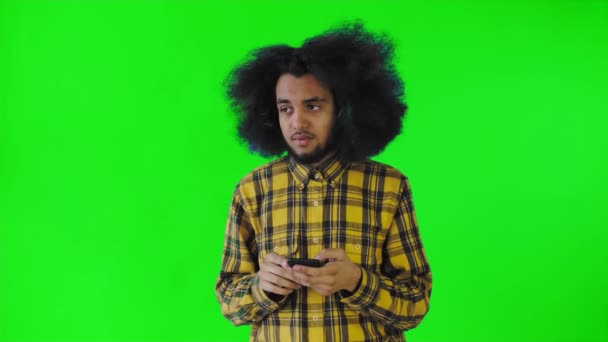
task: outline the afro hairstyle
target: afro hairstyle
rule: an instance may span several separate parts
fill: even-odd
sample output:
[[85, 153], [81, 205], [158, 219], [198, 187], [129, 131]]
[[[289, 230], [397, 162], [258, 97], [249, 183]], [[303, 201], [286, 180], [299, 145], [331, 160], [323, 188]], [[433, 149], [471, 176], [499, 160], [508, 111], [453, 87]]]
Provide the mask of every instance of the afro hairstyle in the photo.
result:
[[282, 155], [288, 148], [280, 129], [276, 99], [276, 86], [278, 78], [285, 73], [299, 77], [306, 74], [311, 74], [333, 93], [336, 116], [332, 133], [335, 145], [341, 157], [347, 160], [362, 160], [378, 154], [399, 134], [407, 107], [403, 100], [403, 83], [396, 71], [392, 61], [394, 50], [391, 40], [385, 35], [375, 35], [365, 30], [361, 21], [343, 24], [320, 35], [305, 40], [300, 48], [281, 45], [268, 46], [252, 51], [242, 64], [235, 67], [225, 80], [226, 92], [232, 110], [236, 113], [240, 138], [246, 142], [251, 150], [265, 157]]

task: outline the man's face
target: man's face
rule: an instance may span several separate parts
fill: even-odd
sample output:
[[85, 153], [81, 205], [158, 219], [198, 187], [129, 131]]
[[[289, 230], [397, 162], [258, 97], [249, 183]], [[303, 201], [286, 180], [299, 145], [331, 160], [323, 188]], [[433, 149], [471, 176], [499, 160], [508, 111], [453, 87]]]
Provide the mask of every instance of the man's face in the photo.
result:
[[334, 117], [334, 105], [332, 93], [327, 89], [311, 74], [306, 74], [299, 77], [289, 74], [284, 74], [279, 77], [276, 87], [277, 106], [281, 130], [289, 148], [290, 154], [302, 163], [311, 164], [320, 163], [331, 151], [330, 140]]

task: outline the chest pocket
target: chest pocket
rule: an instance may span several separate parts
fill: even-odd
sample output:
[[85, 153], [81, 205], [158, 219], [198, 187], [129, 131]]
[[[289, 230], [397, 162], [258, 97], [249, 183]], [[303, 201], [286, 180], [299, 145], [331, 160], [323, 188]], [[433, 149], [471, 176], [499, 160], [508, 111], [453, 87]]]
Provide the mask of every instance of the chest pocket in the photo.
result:
[[349, 239], [344, 246], [345, 251], [350, 261], [355, 264], [362, 266], [366, 268], [368, 265], [366, 258], [362, 253], [363, 248], [361, 244], [361, 239]]
[[355, 264], [371, 270], [375, 270], [379, 269], [382, 258], [382, 254], [384, 239], [380, 229], [376, 227], [370, 227], [371, 231], [365, 237], [355, 236], [347, 237], [345, 242], [344, 249], [350, 261]]
[[274, 253], [282, 257], [298, 257], [299, 251], [297, 235], [283, 230], [274, 231], [271, 229], [267, 229], [264, 234], [259, 237], [258, 240], [259, 262], [263, 262], [267, 255], [271, 253]]

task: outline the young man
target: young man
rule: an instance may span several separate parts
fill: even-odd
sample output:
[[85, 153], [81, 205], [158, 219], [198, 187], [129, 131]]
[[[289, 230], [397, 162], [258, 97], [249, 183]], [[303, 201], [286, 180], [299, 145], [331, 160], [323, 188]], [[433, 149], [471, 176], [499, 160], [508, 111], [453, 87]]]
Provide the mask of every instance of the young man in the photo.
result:
[[[239, 134], [253, 150], [265, 156], [283, 156], [254, 170], [241, 180], [235, 190], [227, 224], [222, 269], [215, 289], [224, 315], [236, 325], [252, 324], [251, 341], [404, 341], [403, 332], [418, 325], [428, 311], [431, 291], [431, 273], [418, 231], [408, 179], [394, 168], [367, 159], [380, 152], [399, 132], [406, 107], [402, 100], [403, 85], [392, 64], [393, 47], [387, 37], [369, 34], [358, 22], [307, 40], [300, 48], [279, 45], [256, 50], [248, 60], [233, 71], [228, 80], [228, 96], [235, 111], [239, 116]], [[320, 267], [310, 266], [304, 261], [287, 262], [292, 259], [312, 259], [322, 261]]]

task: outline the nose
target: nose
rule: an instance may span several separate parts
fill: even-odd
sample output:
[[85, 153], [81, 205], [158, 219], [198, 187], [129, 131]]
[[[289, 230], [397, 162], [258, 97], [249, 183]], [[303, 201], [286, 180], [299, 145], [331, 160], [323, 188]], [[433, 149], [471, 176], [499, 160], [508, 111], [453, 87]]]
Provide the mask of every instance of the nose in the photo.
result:
[[291, 116], [291, 121], [292, 127], [296, 130], [302, 130], [307, 128], [309, 124], [308, 119], [305, 115], [302, 110], [298, 109], [294, 109], [294, 111]]

